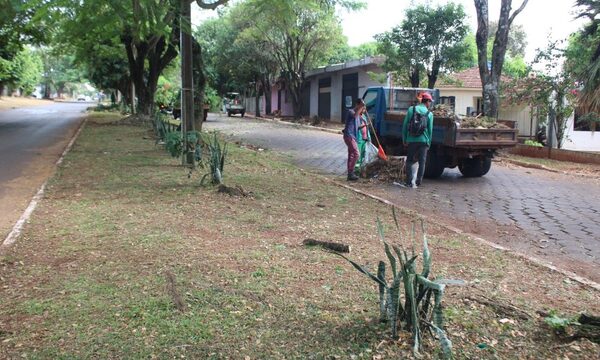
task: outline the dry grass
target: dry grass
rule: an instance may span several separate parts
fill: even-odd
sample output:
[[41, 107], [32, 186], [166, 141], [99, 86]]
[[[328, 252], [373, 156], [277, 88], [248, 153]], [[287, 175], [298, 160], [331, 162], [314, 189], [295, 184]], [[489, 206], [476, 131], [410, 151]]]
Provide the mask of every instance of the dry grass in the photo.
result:
[[54, 103], [50, 100], [45, 100], [32, 98], [14, 97], [0, 97], [0, 110], [11, 109], [23, 107], [38, 106], [51, 104]]
[[[231, 197], [200, 185], [201, 169], [188, 180], [186, 172], [148, 137], [148, 131], [137, 126], [89, 124], [49, 185], [47, 194], [19, 241], [0, 258], [0, 299], [0, 357], [59, 358], [224, 358], [245, 359], [399, 358], [410, 357], [410, 335], [402, 333], [399, 341], [391, 341], [387, 328], [378, 323], [376, 286], [341, 259], [316, 248], [300, 244], [306, 237], [352, 245], [351, 258], [372, 267], [385, 256], [375, 230], [375, 217], [381, 217], [393, 241], [400, 242], [392, 230], [391, 210], [386, 206], [314, 177], [286, 163], [277, 154], [232, 146], [225, 170], [225, 183], [252, 191], [253, 197]], [[444, 299], [448, 330], [457, 358], [554, 358], [587, 359], [600, 352], [600, 347], [583, 340], [563, 347], [535, 315], [536, 311], [555, 309], [567, 315], [597, 309], [598, 293], [542, 269], [452, 234], [434, 224], [428, 224], [434, 276], [467, 280], [468, 287], [449, 287]], [[478, 293], [501, 303], [509, 303], [535, 316], [529, 320], [521, 320], [518, 313], [500, 313], [496, 308], [468, 299]], [[436, 342], [425, 342], [425, 359], [438, 357]], [[415, 216], [400, 213], [400, 221], [406, 228]]]

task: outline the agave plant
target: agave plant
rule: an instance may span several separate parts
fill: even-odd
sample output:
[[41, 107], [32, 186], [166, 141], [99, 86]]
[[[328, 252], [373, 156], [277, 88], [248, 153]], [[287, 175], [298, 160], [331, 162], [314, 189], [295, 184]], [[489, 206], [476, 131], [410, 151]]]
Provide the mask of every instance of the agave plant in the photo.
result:
[[212, 137], [209, 134], [207, 141], [205, 141], [209, 151], [209, 158], [210, 172], [204, 175], [201, 181], [201, 184], [204, 184], [205, 179], [209, 176], [211, 177], [211, 183], [216, 185], [223, 184], [223, 173], [225, 158], [227, 154], [227, 145], [225, 142], [222, 146], [219, 141], [216, 133], [214, 133]]
[[[462, 282], [455, 280], [428, 280], [431, 268], [431, 256], [428, 245], [424, 222], [421, 222], [423, 249], [422, 254], [422, 269], [418, 273], [416, 261], [418, 257], [415, 253], [414, 241], [415, 237], [415, 226], [413, 222], [411, 234], [413, 244], [410, 255], [401, 247], [394, 244], [390, 245], [385, 239], [381, 221], [377, 218], [377, 226], [380, 239], [383, 243], [385, 252], [391, 269], [390, 280], [388, 281], [386, 275], [386, 265], [385, 261], [379, 261], [377, 275], [341, 254], [335, 253], [348, 261], [359, 271], [367, 276], [378, 284], [379, 292], [379, 309], [381, 321], [390, 323], [392, 336], [395, 340], [398, 336], [398, 328], [403, 329], [412, 333], [413, 345], [413, 351], [417, 356], [421, 347], [422, 328], [426, 327], [432, 330], [438, 337], [444, 358], [452, 358], [452, 344], [444, 330], [442, 306], [442, 299], [446, 284], [453, 283], [458, 284]], [[397, 229], [400, 230], [394, 210], [393, 215]]]

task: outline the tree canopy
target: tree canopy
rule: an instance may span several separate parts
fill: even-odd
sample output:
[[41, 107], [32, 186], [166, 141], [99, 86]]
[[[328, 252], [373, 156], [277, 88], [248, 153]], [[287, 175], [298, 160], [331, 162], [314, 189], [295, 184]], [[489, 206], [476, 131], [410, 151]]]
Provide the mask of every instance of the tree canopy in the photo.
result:
[[418, 5], [410, 8], [406, 11], [404, 20], [390, 31], [376, 36], [380, 52], [386, 55], [387, 59], [384, 66], [389, 71], [395, 71], [406, 75], [399, 78], [407, 79], [412, 87], [419, 87], [422, 73], [426, 73], [428, 89], [434, 87], [440, 73], [463, 69], [469, 66], [472, 62], [466, 39], [468, 28], [466, 24], [466, 16], [462, 5], [449, 3], [435, 7], [428, 5]]
[[600, 2], [596, 0], [577, 0], [576, 4], [581, 11], [577, 17], [587, 19], [587, 23], [580, 32], [571, 38], [570, 53], [568, 50], [569, 65], [582, 86], [578, 99], [581, 110], [588, 113], [595, 114], [596, 118], [600, 117]]

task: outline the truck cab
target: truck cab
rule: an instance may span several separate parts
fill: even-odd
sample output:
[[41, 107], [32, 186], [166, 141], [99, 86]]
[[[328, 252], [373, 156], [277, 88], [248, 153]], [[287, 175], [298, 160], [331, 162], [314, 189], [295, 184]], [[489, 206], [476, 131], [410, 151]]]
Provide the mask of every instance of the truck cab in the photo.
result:
[[[457, 116], [445, 117], [435, 116], [434, 112], [434, 119], [432, 141], [426, 164], [425, 176], [429, 178], [436, 178], [441, 176], [445, 168], [453, 168], [458, 166], [464, 177], [479, 177], [487, 174], [491, 166], [491, 160], [497, 149], [516, 146], [517, 142], [517, 131], [514, 121], [498, 120], [501, 126], [494, 128], [462, 128], [460, 120]], [[439, 103], [439, 89], [410, 88], [400, 87], [391, 88], [379, 87], [369, 87], [362, 96], [365, 103], [376, 133], [387, 153], [393, 155], [406, 155], [406, 146], [402, 138], [402, 129], [405, 117], [409, 107], [417, 104], [416, 95], [425, 91], [431, 94], [435, 104]]]

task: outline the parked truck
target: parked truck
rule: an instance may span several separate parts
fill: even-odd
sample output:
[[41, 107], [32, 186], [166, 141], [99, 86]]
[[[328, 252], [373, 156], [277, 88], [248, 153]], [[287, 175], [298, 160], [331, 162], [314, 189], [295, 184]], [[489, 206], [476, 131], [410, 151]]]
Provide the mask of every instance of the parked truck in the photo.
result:
[[[454, 116], [434, 116], [434, 122], [431, 146], [428, 153], [425, 172], [425, 176], [429, 178], [437, 178], [441, 176], [445, 168], [458, 168], [464, 177], [479, 177], [485, 175], [490, 169], [493, 157], [498, 149], [512, 147], [517, 144], [517, 131], [514, 121], [504, 120], [498, 120], [499, 126], [492, 128], [469, 128], [461, 127], [461, 122]], [[406, 155], [406, 147], [402, 139], [402, 129], [405, 115], [409, 107], [415, 105], [417, 94], [424, 91], [431, 94], [436, 105], [440, 101], [439, 89], [399, 88], [369, 87], [365, 92], [363, 96], [376, 133], [387, 154], [396, 155]]]

